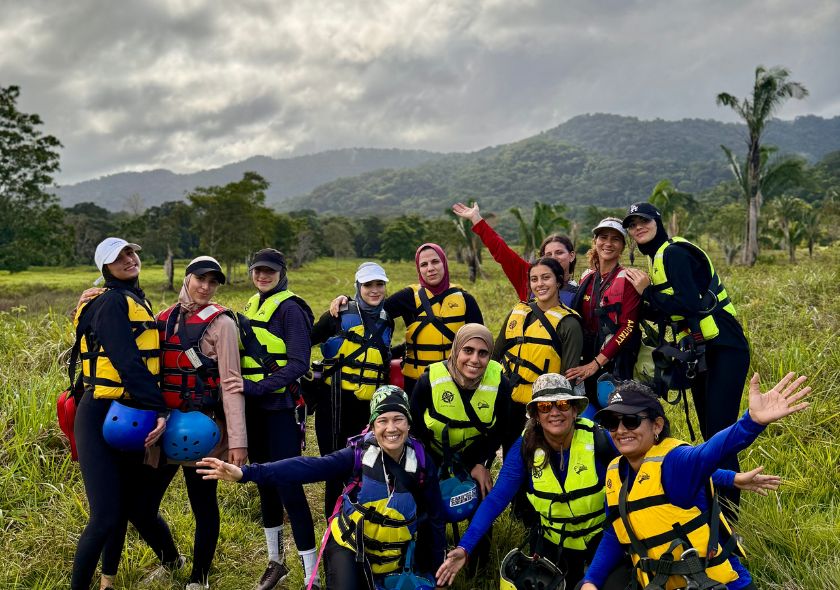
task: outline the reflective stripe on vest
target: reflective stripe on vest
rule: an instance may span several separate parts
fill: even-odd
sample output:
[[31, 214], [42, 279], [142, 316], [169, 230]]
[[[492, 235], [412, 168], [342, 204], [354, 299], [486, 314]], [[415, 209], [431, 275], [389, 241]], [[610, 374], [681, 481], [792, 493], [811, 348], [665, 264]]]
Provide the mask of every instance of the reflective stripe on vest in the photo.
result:
[[[714, 304], [710, 304], [708, 309], [713, 308], [712, 312], [706, 315], [700, 314], [699, 326], [705, 340], [711, 340], [719, 334], [719, 329], [712, 313], [720, 309], [736, 317], [736, 311], [728, 296], [726, 289], [720, 280], [711, 260], [702, 249], [682, 237], [674, 237], [662, 244], [655, 254], [653, 260], [649, 262], [649, 270], [651, 278], [651, 283], [655, 291], [662, 294], [673, 296], [674, 290], [667, 278], [664, 263], [664, 255], [667, 248], [673, 245], [677, 247], [688, 247], [697, 253], [700, 253], [707, 262], [711, 278], [708, 292], [699, 293], [698, 297], [702, 300], [708, 300], [709, 293], [715, 297]], [[682, 329], [689, 330], [685, 323], [685, 316], [673, 315], [669, 319], [679, 324]]]
[[[679, 560], [681, 553], [693, 546], [701, 557], [705, 557], [709, 543], [709, 518], [707, 512], [701, 512], [699, 507], [681, 508], [670, 503], [667, 498], [662, 480], [662, 464], [666, 455], [675, 448], [686, 443], [672, 438], [664, 438], [648, 451], [636, 476], [627, 498], [628, 517], [634, 533], [647, 551], [647, 556], [640, 556], [633, 550], [628, 533], [621, 518], [613, 520], [613, 527], [619, 541], [629, 548], [634, 565], [643, 557], [658, 559], [666, 552], [674, 539], [681, 538], [685, 544], [673, 550], [674, 559]], [[619, 467], [622, 458], [617, 456], [608, 467], [606, 479], [606, 497], [608, 508], [617, 510], [622, 483]], [[716, 565], [706, 568], [706, 574], [713, 579], [724, 584], [734, 581], [739, 577], [727, 559]], [[668, 590], [685, 587], [685, 580], [680, 576], [671, 576], [666, 587]], [[638, 579], [644, 588], [650, 581], [646, 573], [637, 570]], [[722, 530], [730, 531], [725, 518], [720, 514]], [[719, 543], [714, 554], [720, 554], [721, 548]]]
[[[449, 452], [461, 452], [483, 433], [473, 424], [464, 408], [464, 400], [449, 372], [445, 362], [439, 362], [429, 366], [429, 375], [431, 386], [431, 405], [426, 411], [423, 418], [426, 426], [433, 434], [429, 444], [441, 455], [446, 456], [444, 449], [444, 429], [448, 442]], [[480, 383], [470, 399], [470, 403], [477, 417], [485, 426], [485, 430], [492, 428], [496, 424], [495, 405], [502, 374], [502, 367], [498, 362], [490, 360]]]
[[605, 519], [604, 504], [604, 487], [599, 483], [595, 460], [594, 437], [594, 422], [585, 418], [578, 418], [575, 422], [575, 430], [570, 448], [569, 461], [565, 482], [561, 484], [549, 460], [542, 449], [536, 449], [533, 460], [534, 466], [530, 473], [533, 491], [528, 491], [526, 495], [540, 517], [544, 537], [556, 545], [575, 550], [585, 550], [589, 541], [602, 530]]
[[[524, 404], [531, 400], [533, 383], [539, 375], [546, 373], [559, 373], [562, 366], [560, 351], [555, 350], [551, 337], [546, 329], [538, 319], [529, 317], [533, 313], [528, 304], [519, 302], [512, 310], [505, 328], [505, 340], [507, 344], [502, 359], [505, 375], [510, 379], [513, 390], [512, 397], [513, 401]], [[543, 313], [556, 331], [562, 319], [570, 315], [577, 315], [574, 311], [564, 306], [558, 305]]]
[[[452, 340], [441, 332], [428, 318], [419, 295], [421, 287], [418, 283], [410, 286], [414, 292], [415, 304], [415, 321], [407, 326], [405, 335], [406, 349], [403, 365], [403, 374], [412, 379], [418, 379], [432, 363], [447, 359], [451, 350]], [[463, 291], [456, 285], [451, 285], [444, 297], [435, 296], [428, 290], [424, 288], [434, 315], [454, 334], [465, 324], [466, 314], [466, 302]]]
[[[399, 478], [394, 477], [394, 487], [392, 492], [385, 477], [381, 450], [371, 435], [365, 438], [363, 444], [361, 485], [349, 494], [344, 495], [340, 512], [330, 523], [331, 533], [338, 544], [354, 551], [362, 550], [375, 575], [386, 574], [401, 569], [408, 544], [414, 537], [417, 527], [417, 505], [410, 491], [403, 486]], [[407, 475], [417, 478], [419, 466], [417, 456], [409, 438], [407, 442], [402, 465]]]
[[[93, 387], [93, 397], [108, 399], [130, 398], [130, 392], [125, 391], [119, 374], [93, 333], [88, 332], [80, 341], [80, 357], [82, 361], [83, 381], [87, 389]], [[148, 301], [144, 301], [126, 291], [120, 290], [125, 296], [128, 307], [128, 317], [142, 361], [152, 375], [157, 376], [160, 372], [160, 350], [157, 326]], [[77, 325], [82, 312], [93, 299], [77, 308], [74, 320], [74, 329]]]
[[[258, 341], [270, 357], [280, 367], [287, 365], [286, 346], [283, 339], [269, 332], [267, 328], [269, 321], [283, 301], [296, 295], [290, 291], [286, 290], [270, 295], [260, 306], [260, 294], [257, 293], [250, 298], [245, 307], [244, 314], [248, 319]], [[272, 374], [255, 359], [247, 354], [241, 348], [240, 352], [242, 377], [254, 381], [260, 381]], [[283, 387], [275, 391], [279, 394], [287, 389]]]

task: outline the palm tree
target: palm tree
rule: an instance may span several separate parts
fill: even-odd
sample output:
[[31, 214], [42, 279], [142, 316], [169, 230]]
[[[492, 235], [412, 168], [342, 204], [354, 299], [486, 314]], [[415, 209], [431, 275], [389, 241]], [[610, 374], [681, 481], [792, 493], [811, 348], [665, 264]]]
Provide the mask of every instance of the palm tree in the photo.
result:
[[523, 258], [530, 259], [538, 251], [541, 243], [546, 236], [558, 226], [568, 230], [569, 222], [563, 215], [566, 209], [565, 205], [561, 204], [552, 205], [535, 202], [531, 222], [526, 222], [519, 207], [513, 207], [508, 211], [517, 219], [523, 242]]
[[758, 253], [758, 224], [763, 197], [760, 188], [760, 180], [761, 138], [767, 124], [772, 116], [788, 98], [801, 99], [808, 95], [807, 89], [800, 83], [787, 80], [790, 74], [787, 69], [780, 67], [768, 69], [759, 65], [755, 71], [755, 82], [752, 95], [740, 101], [733, 95], [726, 93], [719, 93], [716, 99], [717, 105], [731, 107], [745, 123], [748, 130], [747, 174], [748, 216], [744, 247], [742, 251], [742, 263], [753, 266]]
[[696, 208], [697, 203], [691, 194], [678, 191], [670, 180], [665, 179], [657, 183], [647, 201], [659, 209], [663, 220], [667, 224], [666, 228], [670, 236], [679, 235], [679, 213]]

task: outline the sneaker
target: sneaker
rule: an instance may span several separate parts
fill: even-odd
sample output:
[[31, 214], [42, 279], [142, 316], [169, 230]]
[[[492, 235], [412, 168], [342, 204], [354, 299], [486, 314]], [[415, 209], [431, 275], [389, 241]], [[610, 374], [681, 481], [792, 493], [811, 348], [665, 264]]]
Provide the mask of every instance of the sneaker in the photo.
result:
[[257, 585], [255, 590], [271, 590], [280, 583], [285, 580], [289, 573], [289, 570], [285, 563], [280, 563], [272, 560], [268, 565]]
[[140, 587], [147, 587], [166, 581], [171, 581], [172, 573], [184, 567], [186, 563], [186, 558], [184, 555], [180, 555], [174, 563], [162, 564], [157, 566], [146, 576], [139, 583]]

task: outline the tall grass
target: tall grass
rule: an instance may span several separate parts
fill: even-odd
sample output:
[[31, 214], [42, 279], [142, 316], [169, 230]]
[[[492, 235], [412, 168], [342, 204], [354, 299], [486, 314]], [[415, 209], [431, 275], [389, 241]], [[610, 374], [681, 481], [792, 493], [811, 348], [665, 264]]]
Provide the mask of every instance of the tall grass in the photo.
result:
[[[724, 268], [720, 270], [752, 345], [752, 370], [760, 372], [763, 386], [768, 386], [791, 369], [807, 374], [814, 389], [811, 408], [771, 427], [741, 457], [744, 469], [759, 465], [784, 477], [783, 488], [766, 498], [744, 494], [738, 531], [744, 536], [749, 566], [760, 588], [781, 589], [840, 588], [840, 387], [840, 298], [837, 287], [840, 249], [834, 248], [790, 266], [779, 257], [765, 256], [754, 269]], [[69, 461], [69, 452], [55, 421], [55, 397], [67, 384], [65, 368], [59, 360], [72, 343], [69, 315], [79, 292], [96, 278], [95, 270], [77, 269], [37, 269], [15, 275], [0, 274], [0, 551], [5, 559], [0, 571], [0, 588], [66, 588], [76, 542], [88, 516], [78, 465]], [[256, 493], [252, 487], [221, 484], [222, 531], [211, 580], [213, 588], [232, 589], [252, 586], [266, 562]], [[352, 277], [358, 260], [320, 260], [291, 274], [291, 288], [307, 300], [318, 316], [335, 294], [352, 292]], [[489, 263], [490, 279], [468, 286], [464, 267], [453, 264], [453, 280], [467, 286], [481, 304], [486, 323], [495, 333], [516, 296], [497, 266]], [[524, 538], [524, 530], [504, 513], [495, 526], [490, 567], [472, 581], [460, 576], [456, 588], [498, 588], [497, 561]], [[164, 500], [163, 511], [182, 550], [189, 555], [194, 525], [182, 482], [178, 477]], [[156, 561], [146, 546], [131, 531], [117, 582], [119, 588], [133, 588]], [[162, 290], [163, 274], [159, 266], [143, 269], [144, 287], [158, 310], [175, 300], [177, 294]], [[416, 280], [413, 264], [386, 264], [392, 292]], [[247, 284], [222, 287], [218, 300], [240, 310], [253, 290]], [[325, 524], [320, 512], [322, 487], [310, 484], [307, 488], [319, 539]], [[687, 437], [681, 407], [671, 409], [678, 436]], [[303, 585], [301, 568], [293, 559], [293, 569], [286, 588]], [[183, 588], [187, 572], [178, 572], [172, 583], [159, 588]], [[307, 453], [318, 454], [310, 428]], [[288, 554], [294, 555], [294, 545], [288, 540]]]

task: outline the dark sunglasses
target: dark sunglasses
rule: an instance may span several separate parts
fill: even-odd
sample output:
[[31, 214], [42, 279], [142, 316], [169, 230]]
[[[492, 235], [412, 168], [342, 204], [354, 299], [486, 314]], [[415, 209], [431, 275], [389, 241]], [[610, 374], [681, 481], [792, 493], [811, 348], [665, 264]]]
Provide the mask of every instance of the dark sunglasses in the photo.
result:
[[605, 414], [600, 420], [600, 424], [606, 429], [611, 432], [615, 432], [618, 428], [619, 424], [623, 425], [626, 430], [636, 430], [641, 424], [643, 420], [650, 419], [650, 416], [637, 414], [622, 415], [614, 414]]
[[538, 412], [542, 414], [547, 414], [551, 412], [552, 407], [556, 407], [561, 411], [568, 411], [572, 406], [572, 402], [569, 400], [555, 400], [553, 401], [540, 401], [536, 403], [537, 408]]

